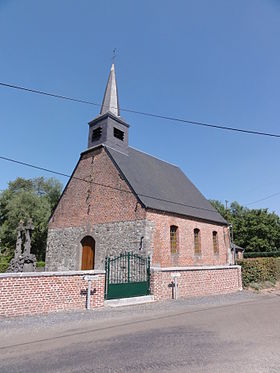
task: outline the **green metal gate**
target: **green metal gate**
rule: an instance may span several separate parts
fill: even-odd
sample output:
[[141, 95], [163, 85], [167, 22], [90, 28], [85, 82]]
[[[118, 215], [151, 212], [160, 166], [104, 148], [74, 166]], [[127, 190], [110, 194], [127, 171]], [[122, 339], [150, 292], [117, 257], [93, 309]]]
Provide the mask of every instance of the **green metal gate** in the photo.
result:
[[130, 252], [126, 252], [117, 257], [106, 257], [105, 262], [105, 269], [106, 273], [105, 278], [105, 300], [133, 297], [146, 295], [150, 295], [150, 258], [141, 256]]

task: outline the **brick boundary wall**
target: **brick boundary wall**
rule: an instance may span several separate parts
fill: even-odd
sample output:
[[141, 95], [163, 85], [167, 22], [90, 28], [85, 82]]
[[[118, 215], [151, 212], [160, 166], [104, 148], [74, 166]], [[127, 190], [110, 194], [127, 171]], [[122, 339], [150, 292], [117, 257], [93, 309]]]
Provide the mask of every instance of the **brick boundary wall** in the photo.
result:
[[177, 277], [178, 287], [178, 298], [183, 297], [190, 297], [211, 295], [232, 293], [242, 290], [241, 266], [235, 265], [233, 266], [189, 267], [177, 267], [161, 268], [151, 267], [151, 292], [154, 296], [154, 300], [164, 300], [172, 298], [172, 288], [168, 286], [174, 279], [171, 274], [179, 273], [181, 277]]
[[87, 297], [88, 281], [84, 279], [84, 275], [94, 275], [94, 279], [91, 283], [91, 308], [104, 307], [105, 271], [91, 270], [93, 271], [72, 271], [58, 272], [10, 273], [0, 274], [0, 317], [27, 316], [25, 315], [45, 314], [51, 312], [78, 310], [86, 309], [86, 301]]

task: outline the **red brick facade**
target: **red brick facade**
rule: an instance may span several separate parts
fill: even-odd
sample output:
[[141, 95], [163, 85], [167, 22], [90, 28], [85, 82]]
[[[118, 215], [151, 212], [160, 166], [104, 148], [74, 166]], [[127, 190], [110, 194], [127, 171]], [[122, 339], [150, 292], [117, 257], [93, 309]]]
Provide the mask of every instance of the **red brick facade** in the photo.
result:
[[86, 306], [86, 297], [88, 285], [88, 281], [82, 279], [85, 274], [97, 274], [97, 279], [92, 282], [91, 308], [103, 307], [104, 303], [104, 297], [105, 277], [104, 272], [91, 272], [67, 273], [42, 273], [0, 274], [0, 317], [22, 316], [26, 315], [43, 314], [51, 312], [75, 310], [84, 310]]
[[[228, 251], [229, 245], [228, 228], [224, 226], [180, 216], [154, 211], [145, 210], [120, 174], [104, 147], [99, 147], [83, 153], [70, 181], [66, 188], [52, 217], [49, 224], [49, 229], [61, 229], [73, 227], [92, 227], [98, 224], [104, 224], [114, 222], [124, 222], [146, 220], [154, 225], [153, 233], [149, 236], [149, 250], [152, 254], [152, 264], [163, 267], [174, 266], [211, 265], [222, 265], [228, 263]], [[177, 226], [178, 249], [176, 254], [171, 254], [170, 245], [170, 225]], [[201, 254], [194, 254], [194, 228], [200, 229]], [[212, 233], [217, 231], [218, 243], [218, 254], [214, 254]], [[49, 263], [48, 256], [52, 254], [47, 251], [47, 263]], [[131, 248], [125, 246], [122, 250], [130, 250]], [[58, 249], [63, 257], [63, 249]], [[95, 182], [106, 186], [94, 184]]]
[[[161, 267], [178, 266], [209, 265], [225, 265], [228, 259], [229, 241], [229, 232], [227, 227], [215, 224], [172, 215], [167, 213], [153, 212], [147, 211], [147, 219], [155, 222], [154, 240], [153, 245], [154, 249], [153, 254], [153, 265], [160, 265]], [[177, 254], [171, 253], [170, 242], [170, 226], [177, 226]], [[194, 229], [199, 229], [200, 233], [200, 239], [201, 253], [196, 255], [194, 245]], [[213, 232], [217, 232], [218, 244], [218, 253], [214, 254], [213, 239]]]
[[234, 266], [226, 267], [221, 266], [219, 267], [212, 267], [182, 268], [156, 269], [152, 271], [151, 282], [151, 289], [154, 296], [155, 300], [166, 300], [172, 298], [172, 288], [169, 286], [174, 279], [171, 275], [178, 272], [181, 276], [177, 278], [178, 284], [178, 298], [183, 297], [190, 297], [211, 295], [220, 294], [225, 294], [235, 292], [242, 290], [241, 271], [240, 266]]
[[[73, 173], [73, 176], [66, 188], [52, 217], [49, 224], [49, 228], [58, 228], [75, 227], [119, 221], [125, 221], [136, 220], [145, 218], [145, 209], [142, 208], [136, 197], [131, 191], [125, 180], [122, 179], [117, 169], [103, 147], [101, 147], [82, 154], [81, 158], [76, 168]], [[98, 185], [93, 183], [103, 184], [107, 186]]]

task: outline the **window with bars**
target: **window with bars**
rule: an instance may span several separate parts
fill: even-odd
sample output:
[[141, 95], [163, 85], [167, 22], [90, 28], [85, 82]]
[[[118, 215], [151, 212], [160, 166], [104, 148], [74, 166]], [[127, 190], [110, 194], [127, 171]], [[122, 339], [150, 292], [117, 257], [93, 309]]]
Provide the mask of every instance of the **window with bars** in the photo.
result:
[[176, 254], [178, 249], [178, 227], [174, 225], [170, 226], [170, 244], [171, 254]]
[[200, 231], [197, 227], [195, 230], [194, 228], [194, 252], [196, 255], [200, 255], [201, 253]]
[[214, 254], [216, 254], [216, 256], [219, 252], [218, 239], [218, 233], [215, 231], [213, 231], [212, 234], [213, 242], [213, 246]]
[[92, 141], [95, 141], [101, 138], [102, 133], [102, 129], [103, 128], [99, 127], [95, 129], [94, 129], [92, 133]]
[[124, 132], [114, 127], [114, 137], [115, 137], [122, 141], [124, 140]]

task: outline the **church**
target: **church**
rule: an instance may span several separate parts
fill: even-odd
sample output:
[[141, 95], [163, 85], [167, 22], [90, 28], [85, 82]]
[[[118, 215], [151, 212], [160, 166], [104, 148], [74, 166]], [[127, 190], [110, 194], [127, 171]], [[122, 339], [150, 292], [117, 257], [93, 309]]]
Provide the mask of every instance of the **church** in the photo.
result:
[[49, 221], [46, 257], [46, 271], [88, 270], [93, 269], [104, 270], [106, 256], [115, 256], [128, 251], [150, 258], [152, 268], [225, 268], [231, 264], [231, 254], [228, 224], [180, 169], [176, 166], [129, 146], [129, 125], [120, 115], [118, 92], [115, 73], [114, 63], [111, 68], [100, 113], [96, 118], [89, 122], [88, 148], [80, 154], [80, 158]]

